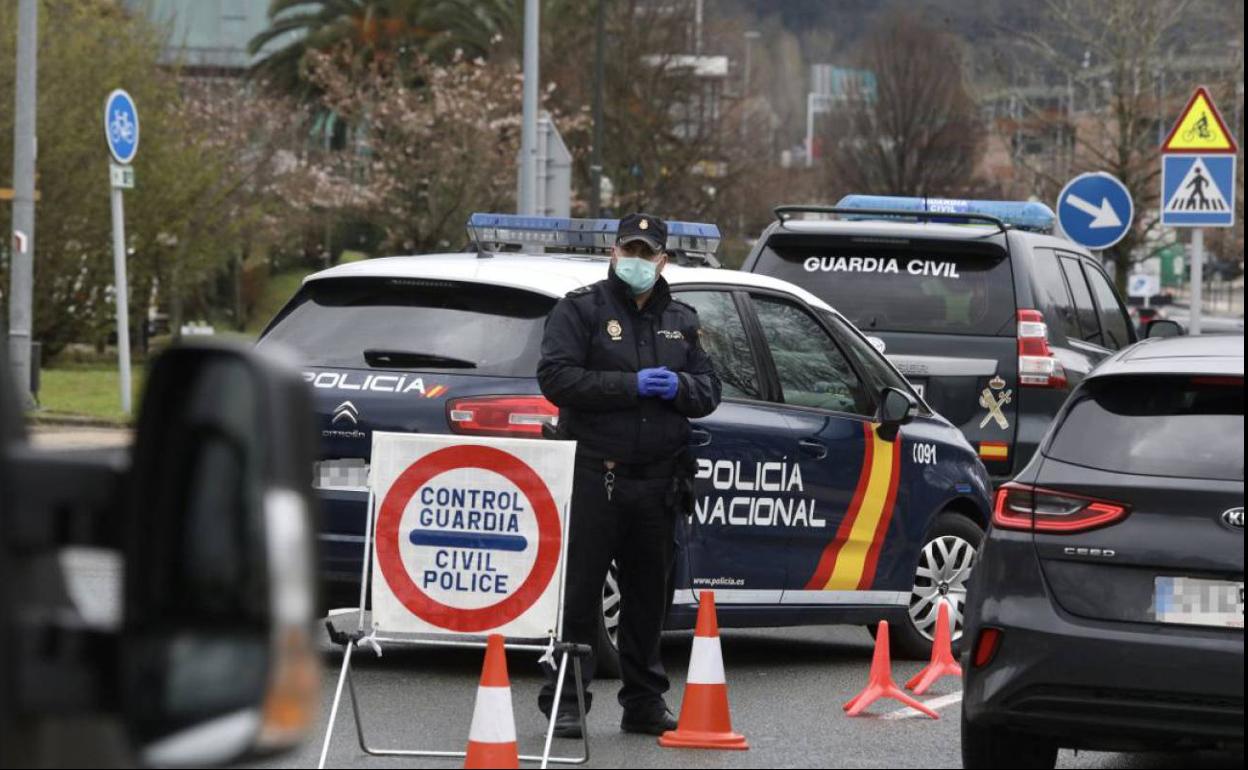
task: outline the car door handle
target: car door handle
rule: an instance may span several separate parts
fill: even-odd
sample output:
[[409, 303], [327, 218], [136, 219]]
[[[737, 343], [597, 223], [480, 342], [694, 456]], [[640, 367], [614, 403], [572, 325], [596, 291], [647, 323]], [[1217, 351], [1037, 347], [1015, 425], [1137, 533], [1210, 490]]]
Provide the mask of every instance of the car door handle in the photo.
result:
[[800, 449], [803, 453], [816, 459], [821, 460], [826, 458], [828, 454], [828, 449], [823, 443], [810, 439], [803, 439], [798, 441]]
[[690, 446], [695, 447], [704, 447], [709, 445], [712, 440], [711, 432], [701, 429], [695, 428], [690, 431]]

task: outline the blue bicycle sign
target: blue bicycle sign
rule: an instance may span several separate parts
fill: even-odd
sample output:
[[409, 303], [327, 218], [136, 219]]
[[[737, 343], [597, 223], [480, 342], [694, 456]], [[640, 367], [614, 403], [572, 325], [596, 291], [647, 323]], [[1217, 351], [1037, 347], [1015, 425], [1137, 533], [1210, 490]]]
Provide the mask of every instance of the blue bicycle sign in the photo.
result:
[[128, 165], [136, 155], [139, 142], [139, 121], [135, 105], [129, 94], [120, 88], [110, 93], [106, 100], [104, 121], [105, 135], [109, 150], [116, 162]]

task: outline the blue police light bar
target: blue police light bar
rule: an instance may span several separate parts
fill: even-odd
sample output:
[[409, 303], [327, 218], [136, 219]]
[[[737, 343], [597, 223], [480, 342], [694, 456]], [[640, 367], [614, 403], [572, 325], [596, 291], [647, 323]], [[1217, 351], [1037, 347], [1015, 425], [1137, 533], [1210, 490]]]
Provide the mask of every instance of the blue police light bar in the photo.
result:
[[[1020, 229], [1041, 232], [1052, 232], [1056, 218], [1054, 213], [1046, 204], [1035, 201], [993, 201], [852, 194], [843, 197], [838, 203], [836, 208], [881, 210], [922, 213], [976, 214], [996, 218], [1007, 225]], [[956, 218], [943, 219], [931, 216], [930, 221], [939, 222], [966, 223]]]
[[[619, 221], [615, 219], [587, 219], [531, 216], [488, 213], [473, 213], [467, 224], [468, 237], [475, 243], [484, 246], [535, 248], [552, 251], [576, 251], [608, 253], [615, 242]], [[714, 256], [721, 239], [719, 228], [715, 224], [668, 221], [667, 249]]]

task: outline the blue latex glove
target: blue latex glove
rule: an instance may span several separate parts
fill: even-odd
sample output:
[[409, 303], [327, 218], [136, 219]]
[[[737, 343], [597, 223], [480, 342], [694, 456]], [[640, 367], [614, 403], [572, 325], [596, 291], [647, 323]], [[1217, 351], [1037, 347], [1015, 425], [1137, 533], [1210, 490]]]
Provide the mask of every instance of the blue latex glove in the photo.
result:
[[639, 397], [651, 397], [658, 396], [661, 390], [661, 386], [664, 380], [663, 375], [664, 367], [643, 369], [637, 372], [637, 387]]
[[679, 387], [679, 379], [677, 374], [664, 367], [660, 367], [656, 369], [642, 370], [648, 373], [645, 379], [647, 395], [656, 397], [666, 400], [671, 400], [676, 397]]

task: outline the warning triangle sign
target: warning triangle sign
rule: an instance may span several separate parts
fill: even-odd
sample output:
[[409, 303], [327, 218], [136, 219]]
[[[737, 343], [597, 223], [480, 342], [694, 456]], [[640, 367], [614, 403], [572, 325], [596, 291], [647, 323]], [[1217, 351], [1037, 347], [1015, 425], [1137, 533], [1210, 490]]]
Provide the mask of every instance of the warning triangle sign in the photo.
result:
[[1214, 213], [1227, 212], [1229, 208], [1228, 202], [1207, 167], [1203, 158], [1196, 157], [1178, 186], [1165, 205], [1165, 213]]
[[1219, 153], [1234, 154], [1237, 150], [1237, 144], [1222, 118], [1207, 90], [1203, 87], [1198, 87], [1162, 146], [1162, 153]]

